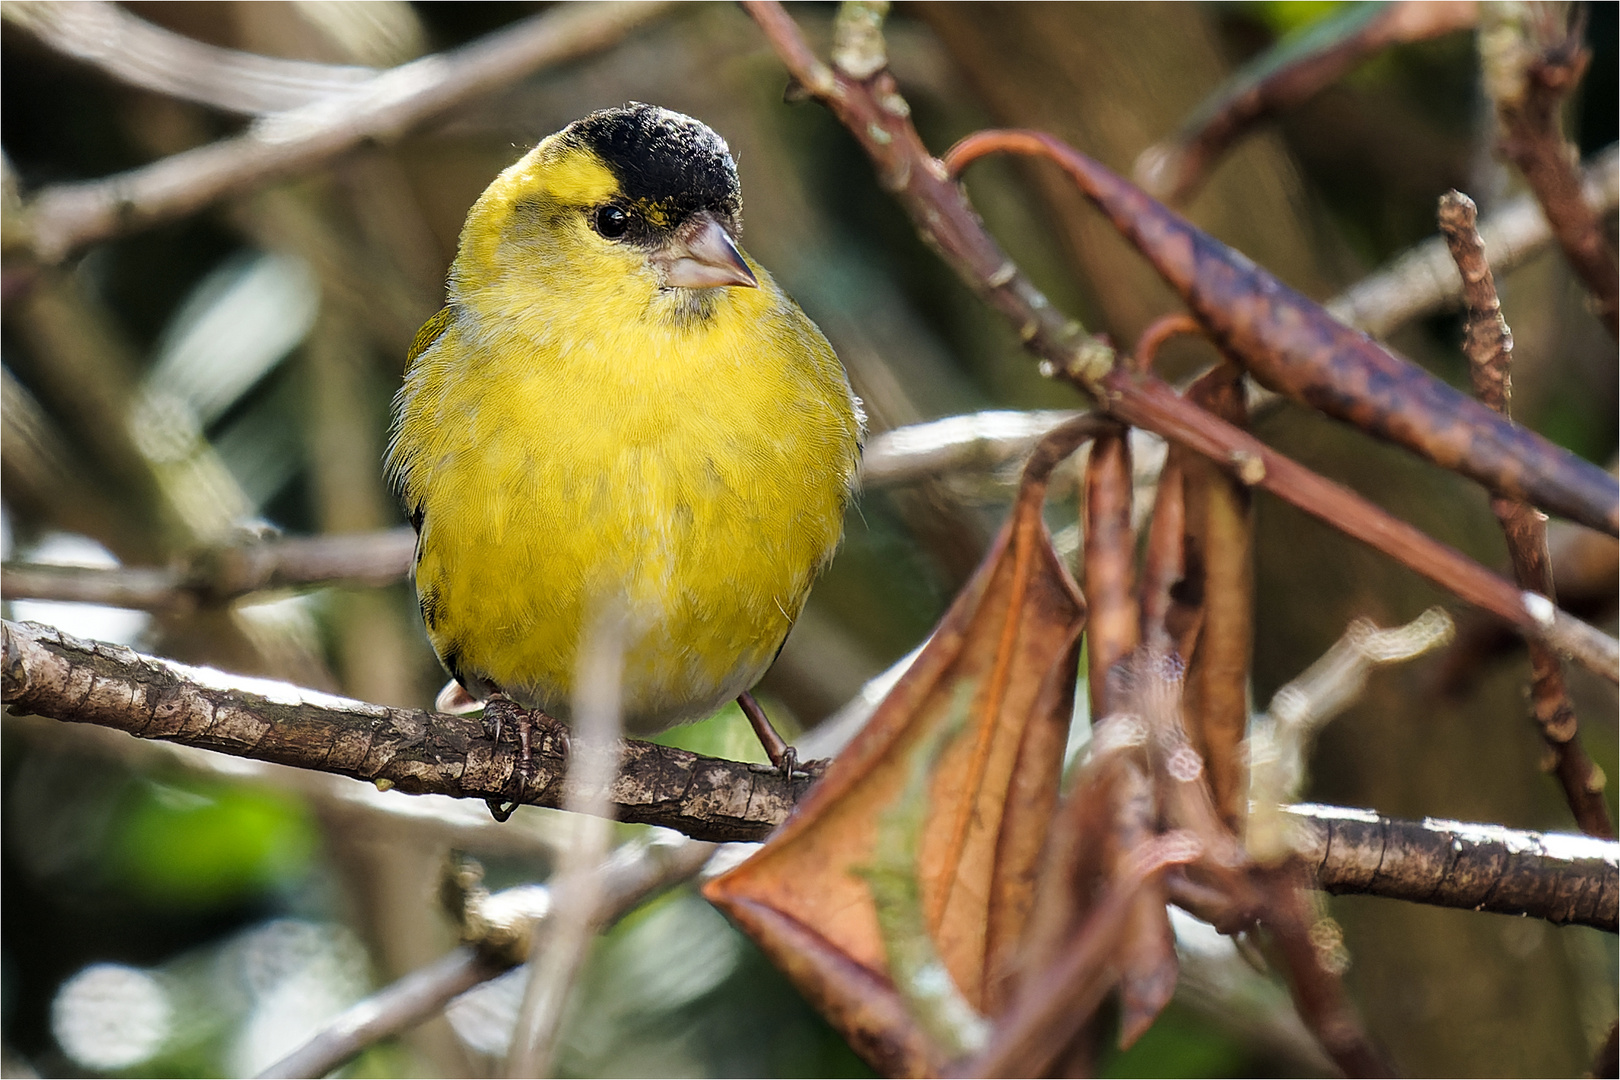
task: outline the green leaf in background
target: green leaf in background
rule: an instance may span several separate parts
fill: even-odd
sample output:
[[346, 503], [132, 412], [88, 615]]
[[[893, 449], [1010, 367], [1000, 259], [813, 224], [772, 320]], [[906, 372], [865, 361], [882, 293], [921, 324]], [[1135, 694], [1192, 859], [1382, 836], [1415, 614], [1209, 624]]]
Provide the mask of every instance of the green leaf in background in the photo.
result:
[[316, 828], [305, 807], [298, 800], [279, 792], [206, 783], [167, 783], [147, 779], [133, 786], [109, 844], [115, 879], [149, 901], [193, 907], [215, 906], [274, 889], [302, 877], [311, 865], [317, 842]]

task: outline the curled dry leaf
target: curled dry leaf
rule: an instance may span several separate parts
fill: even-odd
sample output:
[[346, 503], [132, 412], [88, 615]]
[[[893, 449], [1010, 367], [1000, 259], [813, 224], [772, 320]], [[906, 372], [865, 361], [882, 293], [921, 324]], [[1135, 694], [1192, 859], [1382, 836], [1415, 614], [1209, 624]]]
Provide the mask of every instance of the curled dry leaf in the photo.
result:
[[872, 863], [882, 815], [903, 794], [914, 751], [942, 726], [960, 721], [960, 699], [970, 701], [964, 729], [940, 748], [917, 857], [922, 909], [935, 950], [966, 1001], [980, 1013], [995, 1015], [1004, 1004], [1012, 961], [1032, 904], [1036, 867], [1054, 808], [1076, 682], [1079, 634], [1087, 611], [1079, 590], [1053, 549], [1040, 513], [1051, 465], [1109, 422], [1086, 418], [1059, 429], [1036, 449], [1008, 523], [911, 667], [786, 823], [758, 854], [708, 885], [704, 894], [751, 936], [865, 1059], [887, 1075], [913, 1075], [940, 1071], [947, 1057], [921, 1030], [891, 978], [888, 951], [871, 891], [860, 873]]
[[[1247, 782], [1241, 747], [1248, 726], [1248, 680], [1253, 638], [1253, 547], [1249, 489], [1239, 478], [1207, 458], [1193, 454], [1184, 463], [1187, 563], [1192, 566], [1194, 550], [1204, 573], [1201, 629], [1187, 669], [1187, 724], [1190, 741], [1207, 762], [1210, 788], [1218, 811], [1228, 827], [1238, 832], [1247, 796]], [[1236, 427], [1247, 426], [1240, 368], [1224, 363], [1200, 379], [1187, 391], [1187, 398]]]

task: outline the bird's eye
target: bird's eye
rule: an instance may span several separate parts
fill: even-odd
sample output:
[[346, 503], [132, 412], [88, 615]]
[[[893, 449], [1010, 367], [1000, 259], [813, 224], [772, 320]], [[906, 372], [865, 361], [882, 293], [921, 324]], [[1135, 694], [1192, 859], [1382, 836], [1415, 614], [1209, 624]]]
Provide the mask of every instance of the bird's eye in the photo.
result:
[[629, 219], [627, 214], [620, 206], [609, 204], [596, 209], [594, 217], [594, 228], [604, 237], [611, 240], [623, 237], [628, 229]]

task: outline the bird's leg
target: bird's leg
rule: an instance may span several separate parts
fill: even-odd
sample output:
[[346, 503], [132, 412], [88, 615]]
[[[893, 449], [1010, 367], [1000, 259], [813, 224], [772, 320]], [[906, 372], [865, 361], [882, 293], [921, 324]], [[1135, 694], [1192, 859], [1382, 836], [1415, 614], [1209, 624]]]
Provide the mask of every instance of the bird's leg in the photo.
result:
[[822, 759], [806, 762], [801, 769], [795, 748], [786, 742], [777, 731], [761, 707], [749, 691], [745, 691], [736, 699], [763, 747], [771, 764], [782, 771], [783, 776], [790, 779], [797, 770], [817, 774], [824, 770], [828, 762]]

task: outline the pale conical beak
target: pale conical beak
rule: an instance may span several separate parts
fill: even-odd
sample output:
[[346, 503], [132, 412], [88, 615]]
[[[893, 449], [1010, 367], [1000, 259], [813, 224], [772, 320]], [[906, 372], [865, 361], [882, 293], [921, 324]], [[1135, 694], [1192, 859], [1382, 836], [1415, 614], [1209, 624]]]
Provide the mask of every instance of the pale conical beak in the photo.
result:
[[652, 256], [651, 261], [662, 270], [664, 287], [707, 288], [722, 286], [757, 287], [757, 280], [724, 226], [706, 211], [692, 216], [665, 247]]

